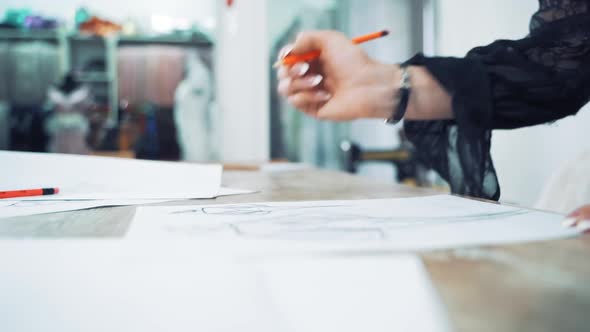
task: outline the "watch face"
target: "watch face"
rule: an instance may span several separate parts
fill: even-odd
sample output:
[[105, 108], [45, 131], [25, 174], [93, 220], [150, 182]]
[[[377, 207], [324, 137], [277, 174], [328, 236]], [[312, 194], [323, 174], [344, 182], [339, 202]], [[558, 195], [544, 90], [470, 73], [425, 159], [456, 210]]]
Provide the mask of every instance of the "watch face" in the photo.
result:
[[406, 66], [402, 66], [401, 68], [402, 72], [402, 75], [400, 87], [402, 89], [408, 89], [411, 87], [410, 80], [410, 76], [408, 68]]

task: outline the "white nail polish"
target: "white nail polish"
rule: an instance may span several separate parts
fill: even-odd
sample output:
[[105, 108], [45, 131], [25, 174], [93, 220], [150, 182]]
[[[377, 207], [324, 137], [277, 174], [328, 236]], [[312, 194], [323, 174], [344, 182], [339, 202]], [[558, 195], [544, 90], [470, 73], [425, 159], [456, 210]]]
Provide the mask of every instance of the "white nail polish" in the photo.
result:
[[323, 76], [321, 75], [317, 75], [310, 78], [308, 80], [310, 87], [315, 87], [319, 85], [322, 81], [323, 80]]
[[281, 66], [277, 71], [277, 77], [281, 79], [286, 78], [288, 74], [287, 72], [288, 72], [287, 68], [286, 68], [283, 66]]
[[289, 55], [292, 51], [294, 46], [292, 44], [284, 46], [281, 50], [280, 50], [278, 58], [280, 60], [284, 58]]
[[279, 93], [284, 94], [286, 94], [288, 90], [291, 83], [291, 79], [288, 78], [280, 80], [278, 87], [278, 89]]
[[590, 231], [590, 221], [583, 221], [579, 223], [578, 224], [576, 228], [576, 229], [581, 232], [585, 232]]
[[562, 223], [561, 223], [563, 227], [571, 227], [575, 225], [577, 221], [577, 219], [573, 218], [568, 218], [564, 220], [563, 219]]
[[302, 63], [298, 63], [293, 66], [292, 71], [296, 75], [300, 77], [304, 76], [308, 71], [310, 67], [310, 66], [308, 63], [304, 62]]
[[332, 96], [331, 94], [325, 91], [318, 91], [316, 95], [318, 99], [320, 99], [322, 101], [328, 101]]

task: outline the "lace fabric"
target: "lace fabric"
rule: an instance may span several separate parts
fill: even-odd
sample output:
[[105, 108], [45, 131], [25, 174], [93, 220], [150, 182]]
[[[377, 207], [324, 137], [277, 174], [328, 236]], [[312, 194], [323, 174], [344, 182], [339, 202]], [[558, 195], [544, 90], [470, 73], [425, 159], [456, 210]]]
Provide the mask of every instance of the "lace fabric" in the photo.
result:
[[453, 98], [452, 104], [455, 120], [435, 121], [405, 121], [406, 134], [415, 146], [420, 161], [435, 170], [448, 181], [453, 193], [496, 200], [500, 198], [500, 190], [490, 153], [492, 129], [510, 129], [550, 122], [574, 114], [590, 100], [590, 0], [540, 0], [540, 7], [531, 20], [529, 36], [520, 40], [499, 40], [487, 46], [474, 48], [463, 58], [424, 57], [421, 53], [409, 60], [407, 64], [425, 66]]
[[533, 31], [541, 27], [547, 23], [553, 22], [558, 20], [576, 15], [588, 13], [588, 1], [564, 0], [539, 0], [540, 7], [538, 12], [533, 15], [530, 26], [530, 30]]

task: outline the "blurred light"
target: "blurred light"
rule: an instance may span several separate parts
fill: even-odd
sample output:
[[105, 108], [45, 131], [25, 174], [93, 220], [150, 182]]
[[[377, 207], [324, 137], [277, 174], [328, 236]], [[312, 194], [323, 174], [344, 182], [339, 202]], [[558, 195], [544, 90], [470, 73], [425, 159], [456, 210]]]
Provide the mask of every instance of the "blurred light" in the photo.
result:
[[352, 146], [350, 142], [347, 141], [343, 141], [340, 146], [341, 150], [346, 152], [351, 150]]
[[151, 15], [151, 27], [153, 32], [160, 33], [168, 33], [177, 30], [189, 30], [192, 26], [189, 19], [181, 18], [176, 18], [168, 16], [162, 15]]
[[304, 5], [307, 7], [319, 9], [329, 9], [334, 8], [337, 6], [337, 2], [333, 0], [303, 0]]
[[215, 17], [209, 17], [203, 20], [202, 25], [204, 28], [209, 30], [212, 31], [216, 28], [216, 21]]

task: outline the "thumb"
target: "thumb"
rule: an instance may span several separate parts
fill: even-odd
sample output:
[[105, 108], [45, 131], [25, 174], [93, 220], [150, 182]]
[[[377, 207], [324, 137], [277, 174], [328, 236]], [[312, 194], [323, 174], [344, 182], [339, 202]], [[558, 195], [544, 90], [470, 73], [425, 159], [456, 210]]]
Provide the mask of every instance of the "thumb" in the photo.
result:
[[301, 32], [297, 37], [293, 45], [293, 50], [292, 48], [291, 54], [301, 54], [316, 51], [320, 52], [326, 49], [330, 43], [341, 40], [348, 41], [347, 37], [343, 34], [339, 32], [328, 30], [322, 30], [320, 31], [309, 31]]

